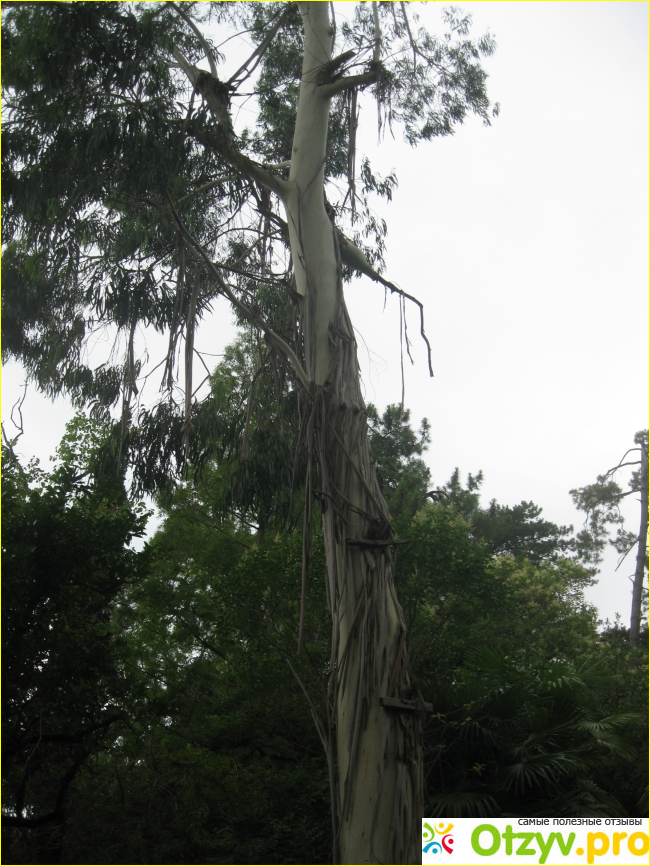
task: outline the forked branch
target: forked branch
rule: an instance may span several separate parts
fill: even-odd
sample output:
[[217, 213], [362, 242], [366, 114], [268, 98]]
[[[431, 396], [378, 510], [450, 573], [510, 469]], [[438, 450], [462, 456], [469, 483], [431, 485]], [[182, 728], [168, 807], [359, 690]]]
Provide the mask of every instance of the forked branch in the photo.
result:
[[[254, 71], [275, 36], [291, 12], [291, 5], [288, 5], [278, 18], [265, 38], [246, 61], [231, 77], [228, 81], [229, 86], [236, 87], [245, 81]], [[252, 62], [253, 66], [248, 68]]]
[[262, 317], [236, 296], [221, 275], [205, 249], [190, 233], [185, 226], [172, 202], [168, 196], [168, 204], [180, 231], [186, 241], [198, 254], [203, 260], [216, 283], [219, 291], [254, 325], [262, 330], [271, 342], [273, 342], [290, 363], [297, 377], [308, 391], [311, 386], [310, 381], [298, 358], [293, 350], [280, 335], [275, 332]]
[[432, 365], [432, 354], [431, 347], [424, 328], [424, 311], [423, 304], [415, 297], [399, 288], [379, 275], [370, 264], [361, 250], [337, 229], [337, 234], [342, 262], [352, 269], [369, 277], [374, 281], [383, 285], [393, 293], [411, 301], [419, 307], [420, 312], [421, 336], [427, 347], [428, 363], [430, 377], [434, 376]]
[[209, 63], [212, 76], [218, 78], [216, 64], [212, 50], [199, 29], [189, 16], [178, 7], [175, 3], [168, 0], [168, 4], [190, 27], [198, 39]]

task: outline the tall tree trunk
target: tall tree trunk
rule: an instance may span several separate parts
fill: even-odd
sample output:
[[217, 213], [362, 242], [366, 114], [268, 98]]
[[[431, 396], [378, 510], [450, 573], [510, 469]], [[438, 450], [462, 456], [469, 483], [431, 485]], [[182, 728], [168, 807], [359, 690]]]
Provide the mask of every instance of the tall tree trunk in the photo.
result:
[[631, 617], [629, 642], [631, 646], [636, 646], [639, 642], [642, 602], [643, 585], [645, 573], [645, 565], [647, 545], [649, 510], [649, 466], [647, 445], [641, 442], [641, 469], [640, 474], [641, 490], [641, 516], [633, 587]]
[[288, 188], [284, 196], [298, 293], [302, 296], [301, 319], [307, 373], [314, 386], [309, 401], [318, 467], [327, 565], [328, 596], [333, 625], [332, 665], [329, 696], [337, 746], [337, 779], [333, 807], [337, 816], [334, 863], [351, 864], [376, 863], [405, 864], [420, 863], [420, 821], [422, 812], [421, 715], [418, 711], [384, 707], [379, 698], [414, 699], [407, 672], [406, 627], [393, 585], [393, 551], [387, 506], [379, 489], [369, 450], [365, 407], [361, 394], [355, 339], [343, 297], [339, 251], [334, 228], [325, 209], [324, 176], [330, 103], [318, 85], [318, 73], [331, 58], [332, 42], [328, 3], [304, 2], [299, 4], [305, 32], [304, 58]]

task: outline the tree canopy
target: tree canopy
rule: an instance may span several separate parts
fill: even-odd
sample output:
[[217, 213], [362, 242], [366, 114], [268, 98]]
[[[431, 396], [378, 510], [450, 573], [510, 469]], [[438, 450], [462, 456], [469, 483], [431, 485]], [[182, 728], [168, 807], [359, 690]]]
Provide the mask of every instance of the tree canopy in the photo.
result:
[[[488, 123], [493, 113], [481, 60], [495, 49], [490, 35], [471, 40], [470, 19], [450, 10], [443, 14], [446, 33], [437, 38], [418, 27], [406, 4], [356, 4], [352, 19], [337, 29], [334, 9], [322, 3], [101, 4], [11, 5], [3, 18], [4, 68], [3, 191], [6, 220], [5, 262], [8, 290], [3, 294], [4, 355], [21, 359], [30, 375], [46, 393], [66, 393], [104, 421], [121, 400], [103, 462], [118, 475], [131, 466], [136, 489], [151, 492], [170, 487], [170, 478], [204, 462], [222, 416], [211, 400], [198, 402], [194, 374], [196, 328], [218, 297], [226, 298], [251, 335], [251, 372], [241, 454], [248, 465], [254, 390], [265, 366], [273, 371], [277, 402], [296, 401], [299, 419], [296, 454], [304, 453], [303, 551], [297, 648], [304, 649], [313, 505], [320, 505], [327, 572], [327, 602], [333, 625], [328, 686], [330, 705], [318, 725], [330, 775], [333, 858], [363, 863], [378, 850], [397, 863], [417, 861], [422, 770], [419, 715], [388, 711], [384, 698], [412, 700], [405, 625], [394, 587], [394, 543], [389, 511], [373, 466], [353, 331], [342, 285], [356, 272], [369, 277], [420, 310], [420, 333], [429, 349], [421, 302], [381, 276], [385, 223], [372, 212], [370, 197], [390, 198], [395, 178], [377, 178], [367, 160], [355, 158], [359, 100], [368, 88], [376, 100], [380, 128], [401, 128], [410, 144], [449, 134], [472, 112]], [[153, 408], [140, 402], [148, 378], [135, 336], [143, 325], [168, 335], [161, 399]], [[263, 534], [271, 516], [262, 497], [251, 496], [246, 474], [232, 472], [231, 493], [256, 514]], [[86, 349], [102, 331], [114, 344], [101, 364], [89, 359]], [[271, 483], [286, 462], [282, 458], [249, 463]], [[257, 107], [251, 127], [238, 128], [237, 109], [254, 95]], [[245, 32], [251, 54], [227, 64], [225, 53]], [[376, 784], [368, 785], [365, 763], [380, 768]], [[180, 351], [184, 354], [183, 387], [175, 391]], [[219, 26], [219, 47], [211, 41], [210, 20]], [[405, 818], [401, 827], [386, 819], [396, 811]]]

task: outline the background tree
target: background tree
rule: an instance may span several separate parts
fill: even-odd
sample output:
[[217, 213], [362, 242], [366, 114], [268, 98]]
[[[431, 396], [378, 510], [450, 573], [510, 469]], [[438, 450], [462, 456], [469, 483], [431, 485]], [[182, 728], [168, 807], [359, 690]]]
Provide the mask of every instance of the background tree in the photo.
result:
[[[617, 465], [598, 477], [596, 483], [570, 491], [575, 505], [587, 515], [584, 528], [577, 536], [578, 546], [584, 557], [595, 563], [601, 560], [603, 550], [608, 540], [620, 555], [617, 570], [630, 552], [636, 547], [636, 557], [633, 581], [629, 639], [631, 647], [639, 644], [644, 598], [644, 583], [648, 568], [647, 538], [648, 534], [648, 430], [635, 433], [634, 441], [637, 447], [628, 450]], [[624, 498], [635, 493], [640, 493], [640, 521], [638, 534], [623, 529], [624, 520], [619, 507]], [[624, 492], [615, 479], [615, 474], [625, 466], [639, 466], [631, 475], [628, 491]], [[609, 539], [609, 526], [618, 526], [617, 533], [613, 539]], [[639, 460], [626, 460], [627, 455], [638, 453]]]
[[575, 542], [571, 536], [573, 526], [560, 526], [540, 518], [543, 509], [531, 502], [524, 501], [515, 506], [502, 506], [493, 499], [487, 508], [480, 507], [480, 490], [483, 480], [483, 474], [480, 470], [476, 475], [468, 474], [465, 488], [461, 483], [459, 470], [455, 469], [448, 483], [426, 494], [432, 499], [453, 507], [470, 521], [476, 537], [482, 539], [492, 554], [523, 557], [536, 564], [546, 561], [552, 561], [575, 549]]
[[417, 434], [410, 426], [410, 411], [397, 404], [389, 405], [381, 417], [373, 405], [368, 404], [368, 418], [371, 456], [379, 474], [380, 486], [392, 516], [396, 518], [407, 514], [413, 517], [427, 501], [427, 491], [430, 479], [430, 472], [421, 457], [430, 442], [428, 419], [422, 419]]
[[424, 729], [426, 813], [460, 817], [643, 814], [645, 776], [637, 768], [645, 765], [647, 700], [640, 671], [646, 663], [648, 649], [621, 647], [619, 629], [608, 629], [600, 635], [596, 610], [585, 601], [584, 591], [593, 581], [593, 571], [575, 559], [567, 529], [537, 518], [542, 510], [532, 502], [512, 508], [493, 502], [484, 510], [479, 499], [482, 473], [470, 477], [463, 488], [456, 470], [436, 503], [425, 506], [411, 520], [397, 521], [399, 534], [412, 542], [399, 550], [396, 579], [408, 626], [414, 677], [435, 711]]
[[2, 501], [3, 515], [2, 555], [3, 645], [3, 825], [16, 829], [39, 829], [42, 862], [60, 862], [70, 786], [86, 761], [104, 747], [117, 723], [128, 715], [128, 687], [121, 664], [124, 639], [113, 627], [112, 608], [120, 594], [143, 577], [148, 561], [147, 548], [138, 553], [128, 548], [132, 539], [143, 536], [147, 516], [142, 508], [133, 508], [117, 485], [95, 486], [72, 456], [82, 439], [92, 438], [88, 424], [71, 425], [59, 452], [59, 465], [49, 474], [33, 463], [24, 468], [13, 453], [18, 437], [3, 443]]
[[[489, 124], [490, 111], [480, 59], [495, 49], [489, 35], [474, 43], [469, 38], [469, 19], [446, 12], [447, 34], [441, 40], [415, 28], [405, 5], [357, 4], [353, 21], [338, 33], [327, 3], [155, 4], [81, 3], [11, 6], [3, 21], [3, 83], [7, 120], [3, 127], [3, 198], [6, 230], [3, 352], [21, 358], [33, 378], [49, 393], [66, 392], [101, 415], [122, 399], [114, 446], [117, 467], [123, 466], [137, 444], [152, 483], [159, 484], [158, 462], [181, 466], [200, 453], [193, 380], [194, 330], [216, 296], [225, 296], [258, 335], [261, 366], [271, 354], [299, 396], [302, 437], [307, 452], [305, 526], [309, 531], [314, 490], [321, 501], [329, 606], [333, 622], [329, 712], [323, 741], [334, 772], [334, 861], [361, 862], [381, 858], [406, 863], [418, 860], [421, 777], [419, 715], [382, 709], [380, 697], [413, 698], [406, 649], [406, 629], [393, 586], [392, 529], [371, 461], [353, 331], [345, 306], [342, 281], [349, 269], [366, 274], [406, 300], [413, 298], [379, 276], [384, 228], [368, 212], [368, 193], [390, 194], [391, 184], [377, 180], [364, 162], [357, 187], [354, 144], [358, 93], [372, 87], [382, 124], [402, 124], [410, 144], [448, 134], [472, 111]], [[143, 323], [170, 334], [165, 375], [170, 399], [140, 416], [145, 436], [130, 436], [141, 365], [135, 346], [136, 330]], [[220, 24], [247, 30], [254, 47], [251, 56], [225, 79], [217, 74], [220, 57], [197, 24], [204, 10]], [[95, 328], [112, 326], [121, 346], [106, 363], [91, 370], [81, 350]], [[255, 129], [234, 132], [232, 102], [248, 93], [256, 69], [259, 113]], [[182, 333], [186, 366], [182, 406], [173, 399], [173, 374]], [[310, 541], [306, 534], [303, 596]], [[304, 643], [304, 614], [299, 625], [299, 647]]]

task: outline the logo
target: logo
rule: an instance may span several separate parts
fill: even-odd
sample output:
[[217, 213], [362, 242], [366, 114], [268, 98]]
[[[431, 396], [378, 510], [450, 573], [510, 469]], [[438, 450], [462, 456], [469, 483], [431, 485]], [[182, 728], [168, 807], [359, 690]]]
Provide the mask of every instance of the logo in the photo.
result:
[[426, 866], [459, 866], [580, 866], [647, 866], [650, 849], [649, 819], [636, 817], [614, 818], [588, 817], [534, 818], [453, 818], [453, 825], [450, 818], [422, 818], [422, 863]]
[[428, 822], [423, 822], [423, 852], [430, 855], [440, 853], [444, 850], [450, 855], [453, 850], [453, 838], [451, 831], [454, 825], [441, 822], [435, 824], [435, 828]]

